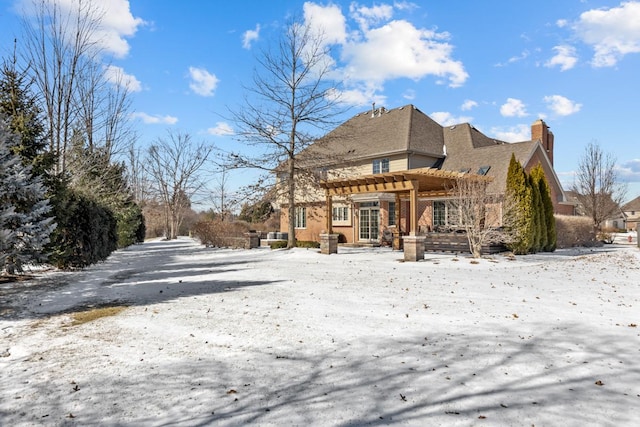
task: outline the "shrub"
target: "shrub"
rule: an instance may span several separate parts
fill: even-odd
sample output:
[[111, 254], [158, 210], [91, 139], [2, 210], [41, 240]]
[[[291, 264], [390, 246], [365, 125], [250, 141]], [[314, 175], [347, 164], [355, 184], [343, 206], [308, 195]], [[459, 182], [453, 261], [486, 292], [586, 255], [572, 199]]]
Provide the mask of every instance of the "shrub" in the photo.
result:
[[320, 244], [319, 242], [311, 241], [297, 241], [296, 244], [297, 247], [304, 248], [320, 248]]
[[596, 244], [595, 235], [593, 228], [593, 221], [589, 218], [581, 216], [572, 216], [556, 215], [555, 219], [557, 239], [557, 248], [566, 248], [580, 246], [592, 246]]
[[117, 221], [112, 211], [97, 202], [71, 190], [56, 195], [54, 210], [58, 226], [52, 235], [51, 242], [48, 248], [51, 252], [50, 261], [59, 268], [81, 268], [106, 259], [117, 247], [118, 238], [117, 231]]
[[[296, 246], [302, 248], [320, 248], [320, 244], [319, 242], [311, 241], [296, 241]], [[280, 240], [282, 241], [277, 241], [270, 243], [270, 248], [273, 249], [279, 249], [286, 248], [288, 242], [284, 240]]]
[[611, 244], [614, 243], [615, 237], [616, 229], [611, 227], [607, 227], [598, 232], [596, 239], [607, 244]]
[[271, 249], [279, 249], [286, 248], [287, 246], [287, 241], [283, 240], [279, 240], [281, 241], [275, 241], [270, 243], [269, 245]]
[[203, 245], [211, 247], [231, 247], [235, 248], [244, 247], [245, 243], [245, 238], [244, 234], [250, 230], [250, 226], [246, 222], [240, 221], [229, 222], [216, 219], [212, 220], [198, 221], [193, 228], [194, 235], [200, 240]]

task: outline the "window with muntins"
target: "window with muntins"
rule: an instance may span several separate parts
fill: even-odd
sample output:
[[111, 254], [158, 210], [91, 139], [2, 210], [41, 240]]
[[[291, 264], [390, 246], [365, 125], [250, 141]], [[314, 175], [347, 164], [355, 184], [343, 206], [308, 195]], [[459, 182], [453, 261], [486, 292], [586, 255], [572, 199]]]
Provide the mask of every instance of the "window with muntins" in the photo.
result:
[[446, 205], [444, 201], [433, 201], [433, 226], [442, 226], [446, 225]]
[[396, 203], [394, 202], [389, 202], [388, 215], [388, 225], [391, 226], [395, 226], [396, 224]]
[[332, 209], [332, 213], [333, 221], [340, 222], [344, 222], [349, 220], [349, 208], [347, 207], [333, 207]]
[[295, 224], [295, 228], [306, 228], [306, 207], [296, 207], [295, 210], [295, 218], [294, 220]]
[[373, 174], [384, 173], [389, 172], [389, 160], [388, 158], [385, 158], [381, 159], [377, 159], [373, 161]]

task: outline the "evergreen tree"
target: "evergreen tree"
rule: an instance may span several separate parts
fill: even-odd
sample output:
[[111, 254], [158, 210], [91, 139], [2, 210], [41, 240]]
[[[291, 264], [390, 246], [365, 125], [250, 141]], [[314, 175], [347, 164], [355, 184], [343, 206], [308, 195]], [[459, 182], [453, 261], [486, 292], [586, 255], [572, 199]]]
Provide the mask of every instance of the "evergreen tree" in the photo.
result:
[[51, 180], [49, 173], [55, 161], [54, 157], [47, 149], [47, 143], [44, 137], [45, 131], [36, 96], [31, 89], [31, 84], [26, 72], [17, 70], [15, 53], [11, 61], [4, 61], [0, 70], [0, 114], [4, 114], [8, 117], [9, 129], [13, 134], [21, 136], [19, 141], [12, 146], [12, 151], [21, 157], [23, 165], [32, 167], [32, 174], [43, 177], [45, 183], [49, 188]]
[[539, 164], [531, 170], [531, 174], [537, 183], [539, 189], [543, 210], [542, 214], [544, 227], [542, 240], [543, 246], [542, 250], [549, 252], [555, 251], [556, 245], [556, 233], [555, 220], [552, 201], [549, 186], [545, 176], [542, 166]]
[[542, 250], [542, 233], [543, 229], [542, 218], [542, 204], [538, 186], [534, 179], [531, 175], [527, 175], [527, 184], [531, 191], [532, 198], [531, 199], [532, 226], [531, 247], [529, 252], [536, 253]]
[[41, 178], [31, 174], [32, 167], [22, 165], [21, 158], [14, 152], [15, 147], [19, 145], [19, 138], [10, 132], [9, 122], [0, 116], [0, 270], [5, 270], [10, 274], [21, 271], [21, 265], [25, 262], [35, 261], [39, 262], [45, 260], [44, 247], [49, 241], [49, 237], [55, 226], [53, 219], [49, 214], [51, 209]]
[[515, 254], [526, 254], [532, 246], [533, 227], [532, 212], [532, 190], [527, 184], [527, 176], [521, 164], [516, 159], [512, 153], [508, 171], [506, 187], [503, 219], [507, 240], [507, 245]]

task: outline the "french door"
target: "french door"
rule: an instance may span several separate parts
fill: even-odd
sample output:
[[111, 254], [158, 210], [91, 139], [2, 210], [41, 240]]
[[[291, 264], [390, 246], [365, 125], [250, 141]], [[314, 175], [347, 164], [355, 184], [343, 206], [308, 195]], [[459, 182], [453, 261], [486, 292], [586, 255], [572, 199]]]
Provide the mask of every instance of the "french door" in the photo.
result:
[[364, 241], [379, 241], [379, 221], [380, 223], [379, 207], [375, 206], [367, 206], [362, 204], [359, 211], [359, 240]]

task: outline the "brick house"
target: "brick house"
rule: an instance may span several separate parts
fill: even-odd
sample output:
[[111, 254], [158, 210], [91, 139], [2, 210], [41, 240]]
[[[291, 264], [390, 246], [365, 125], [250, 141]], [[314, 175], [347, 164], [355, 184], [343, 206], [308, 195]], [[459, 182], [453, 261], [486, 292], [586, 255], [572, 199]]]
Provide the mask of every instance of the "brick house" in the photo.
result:
[[638, 224], [640, 221], [640, 196], [634, 199], [623, 205], [621, 209], [624, 216], [626, 229], [628, 231], [638, 231]]
[[[540, 162], [548, 180], [555, 213], [573, 214], [573, 205], [568, 202], [553, 168], [554, 135], [543, 120], [536, 120], [531, 127], [531, 139], [523, 142], [509, 143], [490, 138], [468, 123], [442, 127], [412, 104], [393, 109], [376, 108], [357, 114], [319, 140], [300, 155], [300, 159], [310, 159], [324, 182], [310, 192], [308, 187], [296, 197], [296, 239], [319, 241], [319, 236], [326, 232], [328, 223], [333, 233], [339, 233], [344, 243], [380, 243], [388, 232], [399, 234], [424, 234], [448, 223], [446, 186], [456, 177], [465, 174], [485, 177], [489, 180], [488, 191], [495, 194], [504, 194], [509, 163], [513, 153], [528, 172]], [[281, 209], [281, 230], [286, 232], [288, 221], [286, 209]], [[411, 183], [417, 184], [415, 191], [410, 191]], [[331, 212], [331, 218], [327, 218], [327, 212]]]

